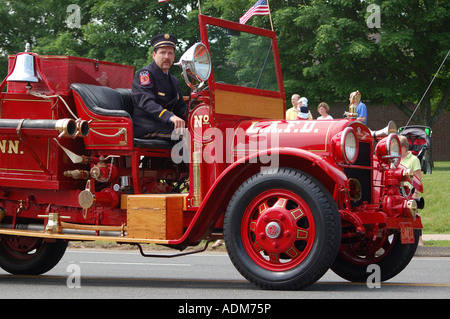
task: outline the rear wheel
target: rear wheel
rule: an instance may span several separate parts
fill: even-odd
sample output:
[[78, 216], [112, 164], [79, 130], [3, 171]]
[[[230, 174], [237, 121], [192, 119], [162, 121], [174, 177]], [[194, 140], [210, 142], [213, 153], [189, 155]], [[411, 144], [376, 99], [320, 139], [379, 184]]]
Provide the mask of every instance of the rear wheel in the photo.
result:
[[53, 268], [60, 260], [63, 256], [67, 247], [67, 242], [61, 240], [57, 240], [53, 242], [44, 241], [42, 238], [15, 236], [0, 236], [0, 267], [11, 274], [32, 275], [38, 275], [46, 272]]
[[316, 282], [330, 267], [337, 253], [340, 240], [340, 220], [337, 208], [332, 198], [324, 187], [316, 180], [299, 171], [280, 168], [276, 173], [266, 174], [257, 174], [249, 179], [236, 191], [228, 206], [224, 222], [224, 238], [230, 258], [239, 272], [251, 282], [265, 289], [279, 289], [294, 290], [304, 288]]

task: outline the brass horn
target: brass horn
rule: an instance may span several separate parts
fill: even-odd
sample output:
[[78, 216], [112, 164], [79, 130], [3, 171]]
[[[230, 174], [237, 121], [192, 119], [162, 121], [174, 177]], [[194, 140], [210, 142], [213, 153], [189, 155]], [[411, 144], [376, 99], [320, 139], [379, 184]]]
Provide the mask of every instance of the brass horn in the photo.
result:
[[389, 121], [388, 125], [384, 128], [380, 130], [374, 131], [371, 130], [371, 133], [373, 137], [375, 140], [379, 140], [387, 136], [392, 133], [397, 133], [397, 127], [394, 121]]

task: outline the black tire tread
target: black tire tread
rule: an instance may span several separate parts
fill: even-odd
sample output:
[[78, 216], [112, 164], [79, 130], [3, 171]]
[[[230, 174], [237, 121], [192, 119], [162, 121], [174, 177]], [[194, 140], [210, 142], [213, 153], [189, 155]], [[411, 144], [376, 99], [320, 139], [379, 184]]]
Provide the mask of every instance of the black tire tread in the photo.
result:
[[281, 168], [276, 171], [276, 176], [282, 179], [300, 184], [311, 192], [321, 207], [320, 209], [324, 218], [325, 228], [327, 232], [325, 235], [325, 242], [322, 249], [320, 260], [314, 263], [314, 269], [306, 271], [300, 280], [296, 278], [282, 282], [272, 282], [255, 276], [246, 269], [239, 260], [240, 251], [234, 251], [234, 247], [229, 243], [231, 235], [225, 230], [231, 228], [232, 209], [240, 199], [241, 195], [247, 188], [252, 186], [261, 181], [267, 173], [258, 173], [251, 177], [240, 186], [230, 200], [224, 220], [224, 236], [227, 250], [232, 262], [240, 273], [249, 281], [264, 289], [272, 289], [295, 290], [303, 289], [313, 284], [329, 269], [335, 258], [339, 247], [341, 234], [341, 228], [339, 215], [333, 199], [331, 195], [315, 178], [303, 172], [286, 168]]

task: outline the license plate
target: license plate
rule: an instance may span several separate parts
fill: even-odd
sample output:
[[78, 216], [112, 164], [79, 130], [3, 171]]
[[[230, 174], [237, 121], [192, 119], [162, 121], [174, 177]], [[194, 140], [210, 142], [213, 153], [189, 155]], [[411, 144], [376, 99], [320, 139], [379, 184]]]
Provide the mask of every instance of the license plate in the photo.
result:
[[398, 224], [400, 224], [401, 238], [401, 243], [404, 244], [411, 244], [415, 242], [414, 231], [412, 225], [412, 223], [408, 222], [402, 222]]

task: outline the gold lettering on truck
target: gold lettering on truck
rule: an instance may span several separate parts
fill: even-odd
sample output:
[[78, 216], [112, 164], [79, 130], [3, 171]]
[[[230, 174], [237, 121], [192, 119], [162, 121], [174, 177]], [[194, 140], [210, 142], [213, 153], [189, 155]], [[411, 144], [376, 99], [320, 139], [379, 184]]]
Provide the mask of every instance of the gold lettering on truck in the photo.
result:
[[0, 152], [4, 154], [18, 154], [22, 155], [24, 151], [20, 151], [19, 153], [19, 140], [1, 140], [0, 143]]

